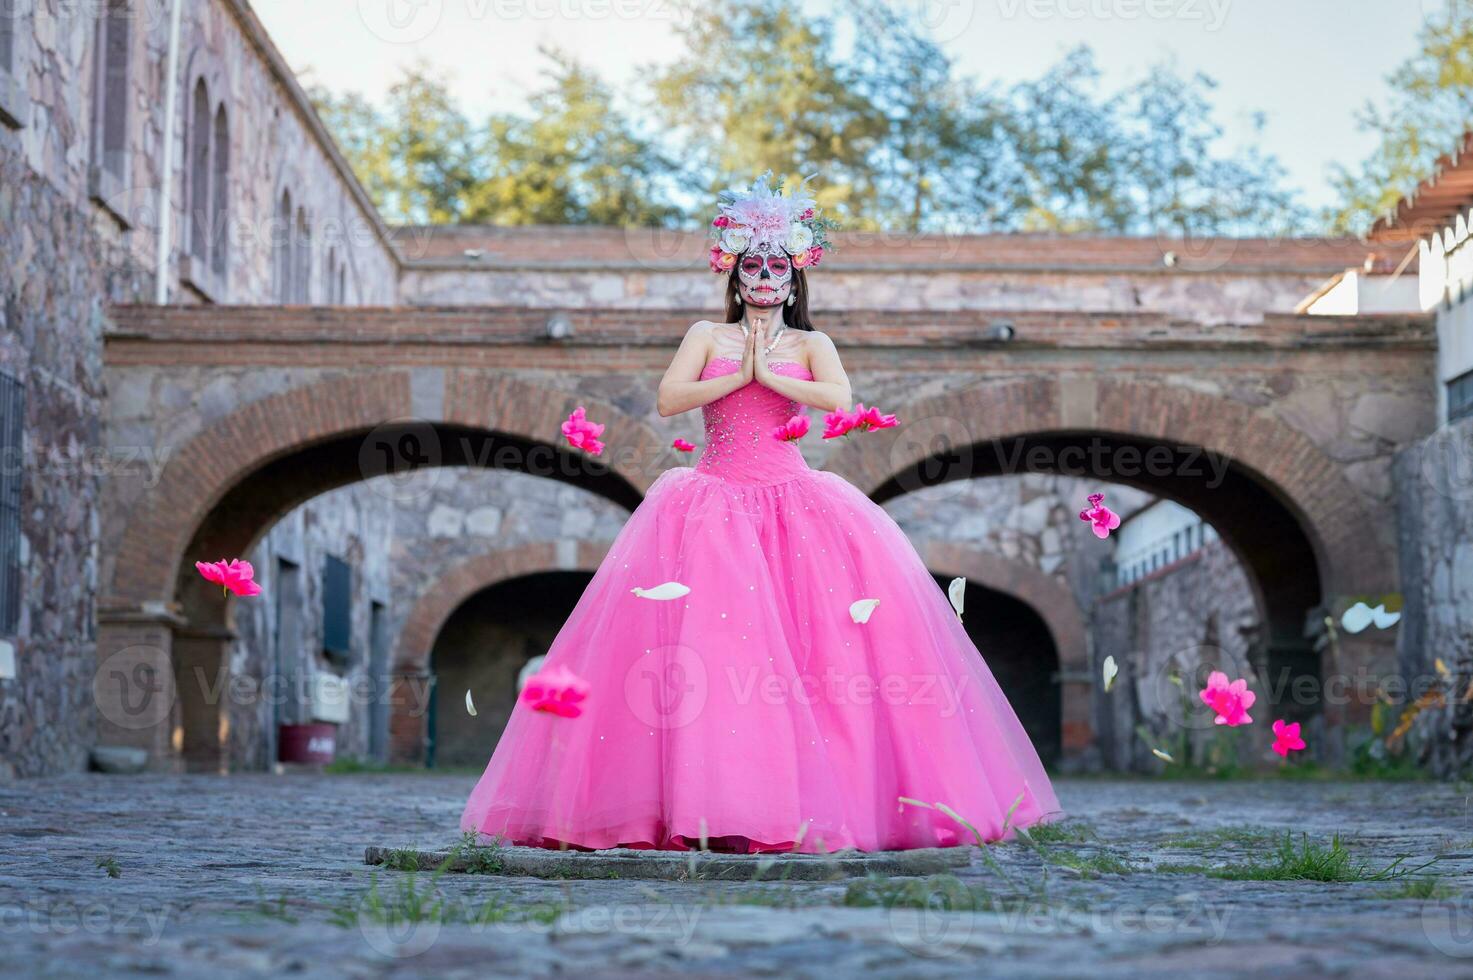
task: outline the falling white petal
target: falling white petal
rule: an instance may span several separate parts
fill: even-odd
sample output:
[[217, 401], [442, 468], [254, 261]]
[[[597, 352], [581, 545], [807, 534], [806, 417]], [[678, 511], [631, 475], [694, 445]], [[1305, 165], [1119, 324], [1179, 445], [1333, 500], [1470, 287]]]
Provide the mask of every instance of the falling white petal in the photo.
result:
[[1119, 669], [1114, 657], [1111, 655], [1105, 658], [1103, 664], [1103, 677], [1104, 691], [1109, 693], [1119, 672]]
[[1341, 625], [1348, 632], [1354, 634], [1362, 632], [1373, 622], [1374, 614], [1370, 607], [1364, 601], [1356, 603], [1348, 608], [1342, 616]]
[[852, 620], [858, 624], [866, 624], [880, 601], [879, 599], [861, 599], [852, 603], [849, 609]]
[[538, 655], [529, 659], [520, 671], [517, 680], [517, 687], [519, 692], [526, 687], [527, 682], [532, 676], [540, 671], [545, 660], [545, 655]]
[[1171, 755], [1164, 751], [1156, 748], [1151, 749], [1153, 755], [1165, 762], [1169, 764], [1175, 761]]
[[477, 715], [477, 711], [473, 702], [472, 693], [468, 688], [465, 694], [465, 705], [467, 713], [473, 717]]
[[948, 596], [951, 604], [960, 620], [963, 616], [966, 581], [965, 577], [956, 577], [950, 583], [948, 589]]
[[637, 587], [630, 589], [632, 593], [639, 597], [654, 600], [672, 600], [687, 595], [691, 590], [686, 586], [678, 582], [670, 581], [648, 589]]
[[1401, 619], [1401, 613], [1386, 610], [1384, 603], [1371, 609], [1372, 621], [1378, 629], [1385, 629], [1396, 624]]

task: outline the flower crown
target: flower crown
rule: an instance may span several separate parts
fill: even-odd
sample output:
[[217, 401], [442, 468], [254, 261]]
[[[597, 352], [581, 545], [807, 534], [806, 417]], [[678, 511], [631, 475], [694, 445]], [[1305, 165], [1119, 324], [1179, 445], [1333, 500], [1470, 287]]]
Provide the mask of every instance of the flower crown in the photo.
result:
[[816, 201], [806, 193], [807, 183], [815, 174], [803, 178], [795, 189], [784, 192], [784, 179], [779, 179], [776, 190], [768, 187], [773, 171], [767, 170], [746, 189], [734, 188], [719, 193], [718, 216], [711, 222], [710, 233], [716, 240], [710, 251], [710, 267], [715, 274], [729, 272], [743, 254], [788, 254], [794, 268], [804, 268], [818, 264], [826, 250], [834, 247], [827, 237], [827, 231], [835, 226], [833, 220], [817, 215]]

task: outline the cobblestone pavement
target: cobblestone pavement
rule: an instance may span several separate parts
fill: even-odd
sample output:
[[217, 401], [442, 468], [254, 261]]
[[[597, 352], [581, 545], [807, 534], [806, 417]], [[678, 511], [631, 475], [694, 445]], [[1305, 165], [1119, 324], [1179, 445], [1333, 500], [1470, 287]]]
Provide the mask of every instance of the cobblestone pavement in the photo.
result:
[[[1111, 977], [1248, 975], [1473, 976], [1473, 806], [1467, 786], [1427, 783], [1227, 782], [1060, 780], [1056, 786], [1071, 817], [1045, 840], [989, 847], [954, 875], [827, 882], [701, 882], [514, 878], [492, 874], [412, 874], [362, 865], [367, 844], [448, 845], [474, 777], [420, 774], [351, 776], [113, 777], [99, 775], [0, 783], [0, 947], [7, 976], [438, 976], [533, 975], [580, 971], [590, 975], [963, 976]], [[1324, 847], [1338, 831], [1365, 872], [1436, 861], [1409, 879], [1341, 882], [1225, 879], [1211, 875], [1271, 861], [1284, 830]]]

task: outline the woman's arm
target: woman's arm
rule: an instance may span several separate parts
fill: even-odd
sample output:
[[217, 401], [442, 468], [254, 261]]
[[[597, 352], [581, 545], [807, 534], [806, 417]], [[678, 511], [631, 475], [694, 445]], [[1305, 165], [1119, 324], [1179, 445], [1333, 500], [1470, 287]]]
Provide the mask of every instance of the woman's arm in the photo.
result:
[[826, 411], [841, 409], [847, 411], [852, 407], [852, 394], [850, 384], [832, 340], [824, 334], [816, 331], [808, 336], [807, 345], [812, 381], [791, 378], [773, 372], [769, 367], [762, 349], [766, 339], [757, 337], [754, 371], [754, 378], [766, 387], [806, 405]]
[[657, 396], [657, 410], [662, 417], [670, 417], [707, 404], [749, 383], [754, 375], [750, 352], [743, 359], [742, 370], [706, 380], [699, 380], [712, 345], [709, 327], [706, 321], [700, 321], [689, 328], [659, 385]]

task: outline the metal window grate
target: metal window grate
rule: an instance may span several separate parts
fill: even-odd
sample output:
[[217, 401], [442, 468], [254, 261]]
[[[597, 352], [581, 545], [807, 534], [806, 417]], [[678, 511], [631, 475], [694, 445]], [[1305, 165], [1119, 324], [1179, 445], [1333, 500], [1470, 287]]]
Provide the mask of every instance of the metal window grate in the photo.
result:
[[1448, 421], [1453, 421], [1473, 414], [1473, 371], [1469, 371], [1447, 382], [1447, 409]]
[[323, 575], [322, 602], [323, 626], [323, 649], [334, 657], [345, 658], [351, 653], [351, 611], [352, 575], [350, 566], [339, 558], [329, 555], [325, 560]]
[[14, 636], [18, 630], [20, 614], [21, 582], [20, 551], [23, 463], [24, 384], [9, 375], [0, 372], [0, 634]]

